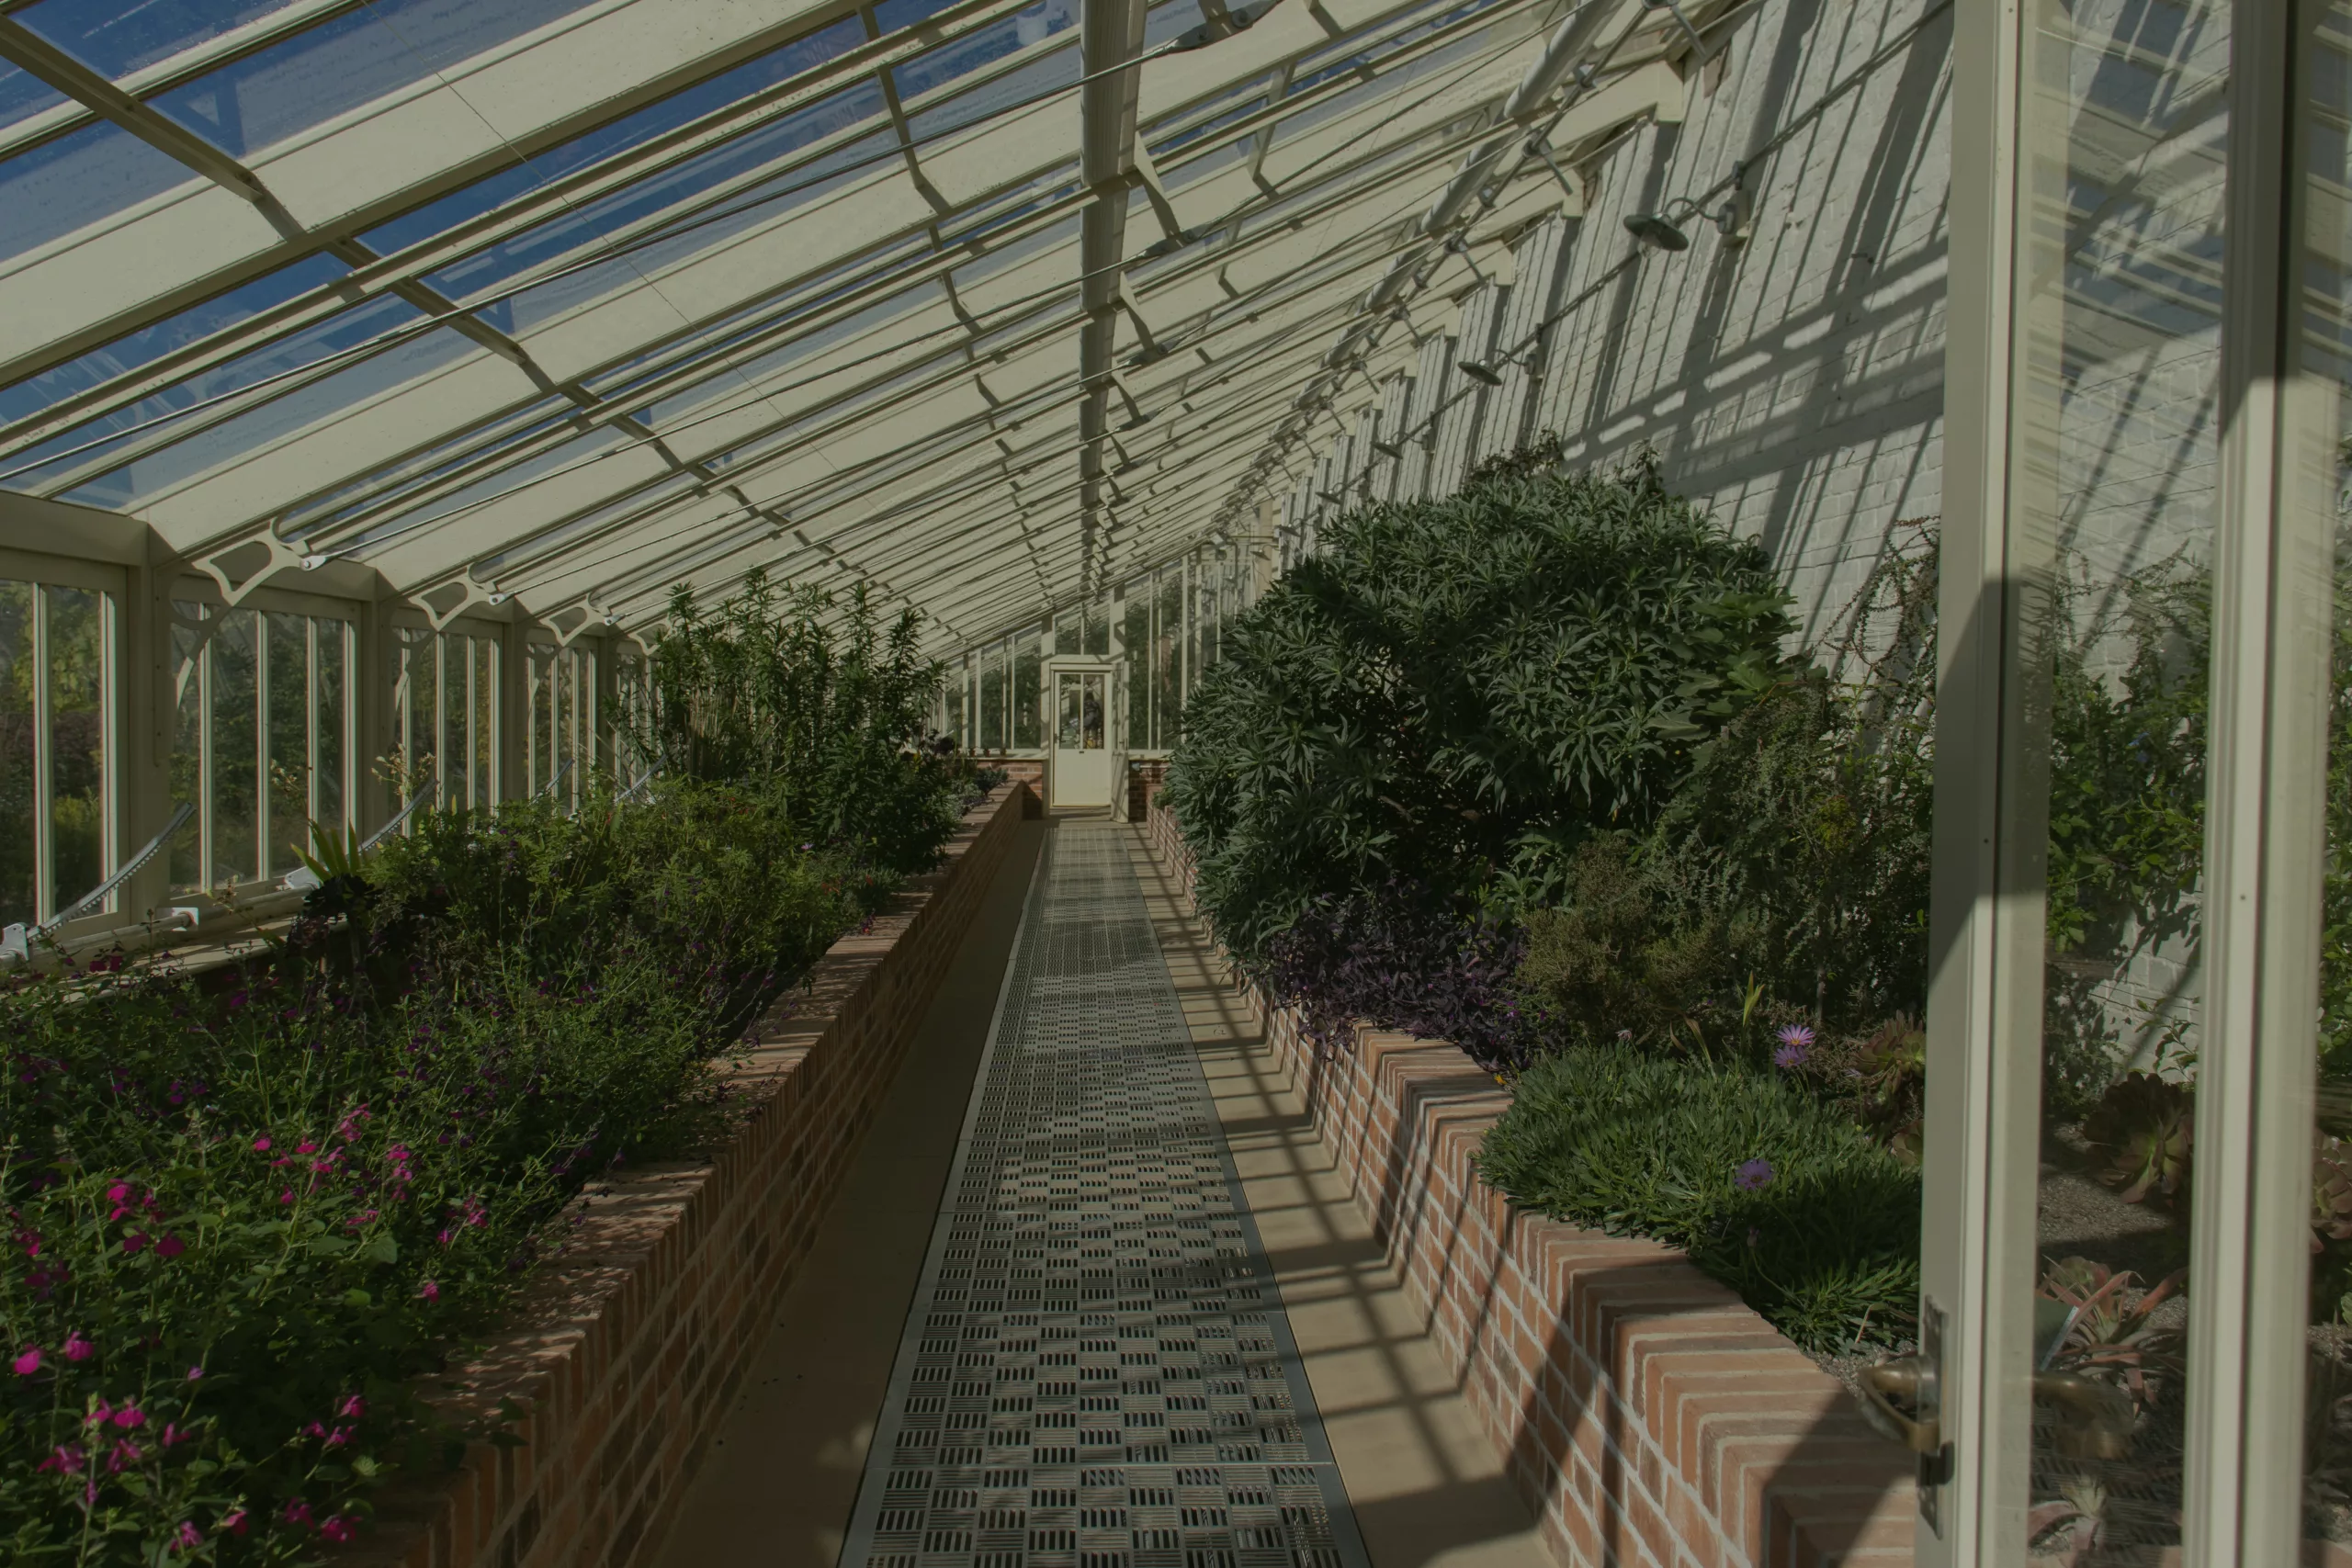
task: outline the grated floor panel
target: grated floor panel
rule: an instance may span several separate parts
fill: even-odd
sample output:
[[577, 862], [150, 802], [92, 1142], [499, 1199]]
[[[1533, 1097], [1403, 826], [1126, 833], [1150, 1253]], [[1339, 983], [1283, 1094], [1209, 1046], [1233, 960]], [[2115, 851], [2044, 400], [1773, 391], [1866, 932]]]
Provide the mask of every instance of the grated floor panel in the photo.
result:
[[1054, 830], [1030, 896], [840, 1562], [848, 1568], [1368, 1568], [1306, 1380], [1129, 858], [1125, 828], [1069, 821]]

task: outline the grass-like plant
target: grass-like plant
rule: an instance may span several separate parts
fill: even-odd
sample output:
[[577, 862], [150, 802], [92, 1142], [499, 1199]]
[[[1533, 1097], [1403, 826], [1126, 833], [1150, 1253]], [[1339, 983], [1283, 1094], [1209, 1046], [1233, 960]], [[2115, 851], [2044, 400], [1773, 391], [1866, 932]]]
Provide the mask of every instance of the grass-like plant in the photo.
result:
[[1680, 1247], [1800, 1345], [1818, 1352], [1900, 1341], [1911, 1326], [1918, 1291], [1919, 1175], [1788, 1075], [1728, 1060], [1670, 1056], [1629, 1044], [1578, 1046], [1544, 1057], [1515, 1079], [1513, 1106], [1487, 1135], [1477, 1160], [1482, 1175], [1516, 1202], [1561, 1219], [1618, 1234], [1653, 1236]]

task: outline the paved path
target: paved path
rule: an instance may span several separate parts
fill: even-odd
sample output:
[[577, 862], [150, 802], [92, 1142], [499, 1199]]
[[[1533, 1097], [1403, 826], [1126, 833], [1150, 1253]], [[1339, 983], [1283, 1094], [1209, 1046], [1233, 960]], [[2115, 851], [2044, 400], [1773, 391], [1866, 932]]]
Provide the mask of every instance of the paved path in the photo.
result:
[[1131, 829], [1073, 820], [1057, 825], [1033, 889], [842, 1553], [843, 1568], [1367, 1568], [1363, 1553], [1267, 1261], [1246, 1207], [1184, 1014], [1130, 859]]

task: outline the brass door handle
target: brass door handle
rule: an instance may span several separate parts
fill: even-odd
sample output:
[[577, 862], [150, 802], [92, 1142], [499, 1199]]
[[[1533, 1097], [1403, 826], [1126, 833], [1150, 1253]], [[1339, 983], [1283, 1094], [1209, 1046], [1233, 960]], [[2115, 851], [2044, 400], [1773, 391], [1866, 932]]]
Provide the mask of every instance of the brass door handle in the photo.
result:
[[1913, 1354], [1888, 1359], [1861, 1369], [1860, 1375], [1861, 1388], [1870, 1404], [1891, 1424], [1911, 1452], [1934, 1455], [1943, 1447], [1938, 1418], [1914, 1419], [1894, 1403], [1899, 1398], [1916, 1409], [1925, 1367], [1923, 1358]]
[[[2119, 1460], [2129, 1456], [2137, 1413], [2129, 1396], [2113, 1385], [2076, 1371], [2037, 1373], [2032, 1383], [2034, 1398], [2055, 1407], [2061, 1416], [2053, 1434], [2054, 1448], [2067, 1457]], [[1866, 1398], [1914, 1453], [1935, 1454], [1943, 1445], [1938, 1418], [1914, 1418], [1902, 1406], [1917, 1407], [1925, 1364], [1918, 1356], [1901, 1356], [1861, 1369], [1859, 1380]]]
[[2054, 1405], [2063, 1416], [2052, 1435], [2057, 1452], [2069, 1457], [2119, 1460], [2128, 1456], [2136, 1422], [2136, 1407], [2122, 1389], [2078, 1371], [2036, 1373], [2032, 1383], [2035, 1400]]

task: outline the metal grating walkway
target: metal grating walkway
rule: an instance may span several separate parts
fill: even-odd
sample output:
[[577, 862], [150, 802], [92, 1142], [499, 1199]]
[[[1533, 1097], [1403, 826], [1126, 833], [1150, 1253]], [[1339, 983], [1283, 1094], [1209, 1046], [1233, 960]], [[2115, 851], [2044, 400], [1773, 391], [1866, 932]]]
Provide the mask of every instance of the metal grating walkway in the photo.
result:
[[1053, 830], [1030, 897], [841, 1560], [842, 1568], [1361, 1568], [1366, 1561], [1224, 1140], [1129, 858], [1127, 829], [1073, 821]]

